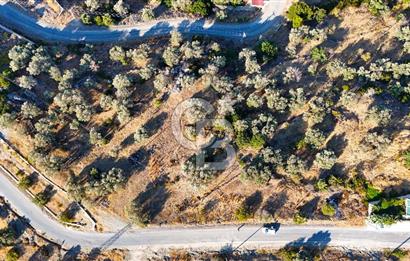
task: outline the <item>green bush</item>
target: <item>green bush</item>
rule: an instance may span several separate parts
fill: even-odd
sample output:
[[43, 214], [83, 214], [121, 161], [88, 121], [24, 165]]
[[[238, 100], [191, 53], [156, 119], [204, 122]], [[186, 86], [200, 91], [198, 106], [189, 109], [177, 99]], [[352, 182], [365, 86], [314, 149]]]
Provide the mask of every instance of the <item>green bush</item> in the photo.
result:
[[407, 251], [397, 248], [398, 249], [394, 249], [390, 254], [390, 256], [392, 256], [398, 259], [398, 260], [402, 260], [404, 258], [408, 255], [408, 251]]
[[258, 51], [264, 56], [262, 57], [264, 61], [268, 61], [276, 57], [278, 53], [278, 49], [277, 45], [272, 42], [265, 40], [261, 42], [258, 47]]
[[90, 15], [83, 13], [80, 18], [82, 23], [88, 25], [92, 24], [92, 19]]
[[14, 231], [9, 227], [1, 229], [0, 230], [0, 245], [5, 246], [10, 246], [14, 244], [16, 239], [16, 236]]
[[205, 2], [204, 0], [195, 0], [191, 6], [190, 5], [189, 11], [190, 13], [199, 15], [203, 16], [207, 16], [209, 14], [210, 10], [210, 6], [209, 2]]
[[300, 1], [302, 2], [296, 2], [292, 4], [287, 13], [287, 19], [292, 22], [292, 27], [297, 28], [303, 25], [304, 21], [310, 21], [315, 20], [318, 22], [322, 22], [324, 19], [326, 15], [326, 10], [315, 7], [312, 7], [305, 3], [306, 2]]
[[293, 218], [294, 223], [297, 224], [303, 224], [307, 222], [307, 218], [302, 215], [302, 214], [298, 212], [298, 213], [295, 214]]
[[369, 218], [369, 219], [372, 223], [384, 225], [391, 225], [396, 223], [399, 219], [400, 218], [394, 215], [384, 214], [371, 214]]
[[5, 78], [9, 76], [11, 72], [8, 70], [3, 71], [0, 75], [0, 88], [3, 89], [7, 89], [12, 84]]
[[371, 185], [367, 185], [366, 192], [366, 200], [369, 201], [377, 200], [381, 197], [381, 193], [382, 194], [380, 190]]
[[71, 223], [74, 222], [74, 217], [72, 211], [71, 211], [68, 209], [64, 211], [60, 214], [60, 221], [67, 223]]
[[311, 57], [313, 61], [318, 62], [325, 62], [327, 60], [327, 56], [326, 52], [324, 48], [320, 48], [316, 47], [311, 51]]
[[404, 166], [409, 169], [410, 169], [410, 150], [408, 151], [407, 151], [403, 154], [404, 162]]
[[235, 142], [240, 149], [248, 148], [259, 149], [260, 149], [264, 146], [266, 142], [264, 137], [260, 134], [252, 135], [250, 138], [246, 133], [242, 132], [238, 132], [236, 135], [236, 137]]
[[321, 211], [323, 215], [328, 216], [330, 217], [335, 215], [336, 211], [334, 207], [328, 203], [327, 203], [322, 206]]
[[17, 249], [13, 247], [14, 248], [12, 248], [7, 252], [5, 260], [8, 261], [17, 261], [19, 259], [20, 255]]
[[8, 103], [7, 102], [7, 98], [5, 93], [4, 92], [0, 92], [0, 115], [2, 115], [10, 111], [10, 107]]
[[33, 183], [30, 177], [26, 175], [24, 176], [20, 179], [20, 180], [18, 184], [19, 187], [23, 189], [27, 189], [33, 185]]
[[161, 1], [163, 5], [164, 4], [166, 7], [171, 8], [172, 6], [172, 0], [163, 0]]
[[114, 21], [110, 15], [110, 14], [107, 13], [101, 16], [99, 15], [94, 17], [94, 21], [96, 25], [101, 26], [105, 26], [107, 27], [113, 24]]
[[50, 199], [46, 192], [42, 191], [44, 192], [41, 192], [35, 195], [34, 199], [33, 200], [34, 203], [40, 206], [44, 206], [48, 203]]
[[248, 206], [244, 205], [243, 205], [237, 209], [235, 213], [235, 216], [238, 221], [244, 221], [250, 218], [252, 218], [253, 214]]
[[317, 191], [326, 191], [328, 189], [328, 185], [325, 180], [321, 179], [319, 179], [315, 184], [314, 186]]

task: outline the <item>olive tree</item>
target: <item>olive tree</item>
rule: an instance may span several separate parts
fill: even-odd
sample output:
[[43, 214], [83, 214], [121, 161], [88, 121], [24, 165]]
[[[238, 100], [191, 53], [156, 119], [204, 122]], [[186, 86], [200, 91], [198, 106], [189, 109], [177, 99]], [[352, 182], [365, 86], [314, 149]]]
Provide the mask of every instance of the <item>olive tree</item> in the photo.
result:
[[126, 16], [129, 12], [128, 7], [124, 2], [123, 0], [118, 0], [114, 6], [113, 5], [113, 10], [118, 14], [122, 16]]
[[141, 16], [142, 20], [146, 22], [149, 21], [153, 20], [155, 17], [154, 13], [152, 9], [148, 7], [144, 8], [143, 8], [141, 12]]
[[134, 140], [136, 143], [140, 143], [144, 140], [150, 137], [149, 136], [149, 135], [145, 127], [142, 127], [138, 128], [135, 132], [133, 138], [134, 136]]
[[405, 52], [410, 53], [410, 27], [408, 26], [404, 26], [406, 27], [402, 27], [397, 35], [397, 37], [400, 41], [404, 43], [403, 47]]
[[126, 64], [126, 53], [124, 49], [122, 47], [118, 46], [113, 46], [109, 51], [109, 53], [110, 59], [114, 61], [118, 61], [122, 63], [122, 64]]
[[178, 51], [176, 48], [172, 47], [167, 47], [164, 51], [162, 56], [166, 65], [172, 68], [173, 67], [179, 63], [179, 56]]
[[260, 73], [261, 69], [261, 68], [256, 59], [256, 52], [253, 50], [246, 48], [244, 48], [239, 54], [239, 59], [246, 61], [245, 62], [245, 71], [250, 74], [256, 73]]
[[105, 144], [106, 142], [107, 141], [103, 138], [101, 133], [97, 131], [98, 130], [94, 127], [93, 126], [90, 130], [89, 135], [89, 140], [90, 144], [100, 146]]
[[36, 79], [32, 76], [28, 76], [24, 75], [18, 78], [18, 82], [20, 86], [21, 87], [25, 89], [29, 89], [30, 90], [36, 86], [38, 84]]
[[182, 34], [179, 32], [175, 30], [174, 29], [171, 33], [171, 36], [169, 42], [170, 40], [170, 45], [173, 47], [179, 47], [181, 45], [183, 38], [182, 39]]
[[32, 103], [25, 101], [21, 107], [21, 114], [23, 118], [29, 119], [33, 119], [39, 116], [42, 112], [37, 106]]
[[100, 196], [105, 196], [117, 190], [124, 185], [127, 179], [125, 175], [123, 170], [119, 168], [113, 168], [106, 172], [101, 173], [100, 177], [95, 179], [92, 179], [91, 184], [92, 191], [97, 195]]
[[40, 47], [35, 50], [35, 51], [26, 69], [30, 74], [35, 76], [38, 75], [43, 72], [48, 72], [51, 66], [51, 58], [44, 47]]
[[12, 71], [16, 71], [26, 67], [28, 63], [29, 62], [34, 50], [34, 46], [31, 44], [27, 44], [23, 45], [16, 45], [11, 48], [8, 53], [8, 57], [10, 58], [10, 62], [9, 64]]
[[333, 167], [337, 160], [337, 158], [334, 152], [330, 150], [323, 150], [316, 154], [314, 162], [314, 165], [321, 169], [328, 170], [329, 170]]

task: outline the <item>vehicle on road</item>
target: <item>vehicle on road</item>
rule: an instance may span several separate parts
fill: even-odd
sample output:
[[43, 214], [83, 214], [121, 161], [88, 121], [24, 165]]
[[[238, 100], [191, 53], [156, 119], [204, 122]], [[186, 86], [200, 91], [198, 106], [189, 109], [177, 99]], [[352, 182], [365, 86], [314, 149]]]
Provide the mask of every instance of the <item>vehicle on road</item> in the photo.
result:
[[275, 235], [279, 229], [280, 225], [280, 223], [274, 222], [276, 223], [264, 224], [262, 230], [264, 234], [271, 235]]

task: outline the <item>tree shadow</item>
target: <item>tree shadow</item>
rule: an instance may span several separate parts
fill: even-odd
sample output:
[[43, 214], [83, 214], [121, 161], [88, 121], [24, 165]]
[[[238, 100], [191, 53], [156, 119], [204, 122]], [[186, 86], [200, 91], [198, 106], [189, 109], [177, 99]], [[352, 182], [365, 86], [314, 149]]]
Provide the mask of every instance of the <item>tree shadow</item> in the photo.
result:
[[287, 244], [283, 249], [296, 252], [304, 255], [302, 256], [307, 256], [307, 259], [301, 259], [304, 260], [314, 260], [311, 259], [321, 254], [326, 248], [331, 241], [331, 233], [328, 231], [320, 231], [313, 234], [308, 238], [303, 237], [296, 240]]
[[276, 135], [271, 142], [271, 144], [276, 149], [280, 149], [285, 154], [291, 154], [295, 150], [295, 146], [305, 134], [307, 127], [307, 123], [303, 119], [302, 115], [300, 115], [292, 119], [287, 128], [283, 128], [277, 131]]
[[9, 209], [6, 204], [1, 204], [0, 207], [0, 218], [2, 219], [6, 219], [9, 215]]
[[65, 254], [62, 259], [62, 261], [66, 261], [77, 260], [78, 255], [81, 253], [81, 248], [80, 244], [69, 249]]
[[8, 227], [13, 230], [15, 238], [18, 238], [23, 235], [25, 231], [29, 228], [28, 224], [30, 223], [30, 220], [24, 217], [20, 217], [22, 218], [14, 219], [8, 223]]
[[162, 210], [167, 200], [170, 195], [170, 193], [166, 187], [166, 183], [168, 182], [168, 177], [164, 175], [161, 175], [151, 182], [147, 184], [144, 191], [140, 192], [137, 197], [133, 200], [133, 204], [137, 206], [142, 206], [142, 212], [146, 214], [151, 223], [155, 218]]
[[100, 248], [93, 248], [87, 256], [87, 260], [94, 261], [92, 260], [97, 260], [97, 259], [102, 252]]
[[315, 197], [307, 202], [300, 208], [300, 212], [302, 215], [303, 216], [307, 218], [312, 218], [314, 215], [317, 209], [318, 205], [320, 201], [320, 197], [318, 196]]
[[347, 146], [348, 145], [345, 132], [341, 134], [338, 134], [333, 136], [327, 143], [326, 147], [334, 152], [337, 157], [338, 157], [342, 154], [344, 150]]
[[142, 171], [147, 167], [151, 157], [152, 156], [154, 152], [152, 149], [148, 149], [144, 147], [142, 147], [140, 148], [129, 156], [128, 160], [133, 164], [133, 167], [135, 170]]
[[[48, 245], [44, 245], [37, 249], [34, 253], [29, 259], [29, 261], [45, 261], [50, 259], [53, 255], [55, 250], [55, 246], [52, 244], [46, 244]], [[65, 261], [74, 260], [76, 260], [72, 258], [68, 259], [65, 259], [65, 255], [62, 260]]]
[[275, 193], [268, 198], [264, 204], [263, 209], [263, 211], [266, 211], [269, 215], [273, 216], [283, 207], [286, 202], [288, 198], [286, 192], [282, 191], [283, 192]]
[[246, 210], [248, 214], [254, 214], [259, 208], [263, 200], [263, 197], [261, 191], [257, 191], [247, 197], [242, 204], [242, 205]]
[[74, 219], [76, 215], [80, 210], [80, 207], [78, 203], [76, 202], [71, 202], [68, 207], [63, 211], [64, 215], [69, 219]]
[[146, 128], [149, 135], [150, 136], [152, 136], [156, 134], [158, 130], [162, 127], [166, 120], [168, 115], [169, 114], [165, 112], [161, 112], [160, 114], [153, 118], [149, 118], [151, 119], [144, 124], [144, 125]]
[[203, 211], [206, 213], [204, 214], [211, 212], [214, 207], [219, 203], [219, 200], [217, 199], [212, 199], [208, 201], [203, 208]]

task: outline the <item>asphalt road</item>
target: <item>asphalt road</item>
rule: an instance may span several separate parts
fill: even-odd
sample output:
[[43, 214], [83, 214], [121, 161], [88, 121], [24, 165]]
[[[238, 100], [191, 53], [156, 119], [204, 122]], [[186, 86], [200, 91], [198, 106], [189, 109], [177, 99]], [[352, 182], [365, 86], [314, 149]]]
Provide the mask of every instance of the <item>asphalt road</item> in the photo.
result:
[[132, 26], [115, 26], [105, 29], [98, 27], [86, 27], [78, 23], [74, 23], [63, 28], [59, 28], [46, 24], [42, 24], [32, 17], [24, 13], [23, 11], [7, 1], [0, 0], [0, 24], [12, 29], [25, 36], [31, 39], [36, 39], [48, 42], [78, 43], [78, 42], [101, 43], [127, 41], [137, 40], [154, 36], [169, 34], [172, 30], [176, 29], [183, 33], [190, 34], [198, 34], [228, 38], [239, 39], [257, 36], [279, 24], [283, 19], [281, 16], [287, 6], [288, 0], [271, 0], [262, 10], [262, 14], [259, 20], [247, 23], [235, 24], [222, 23], [207, 21], [204, 19], [197, 20], [185, 19], [172, 19], [142, 23], [136, 24]]
[[[90, 248], [106, 246], [110, 247], [131, 249], [145, 247], [202, 247], [211, 246], [215, 247], [231, 246], [235, 248], [244, 243], [244, 246], [258, 245], [256, 246], [268, 245], [272, 247], [280, 247], [289, 243], [357, 247], [371, 249], [394, 248], [400, 245], [409, 249], [407, 241], [410, 236], [410, 228], [396, 231], [388, 230], [375, 230], [365, 227], [359, 228], [341, 227], [305, 226], [282, 226], [276, 235], [266, 235], [260, 230], [260, 226], [252, 225], [246, 225], [239, 230], [237, 226], [208, 226], [168, 228], [164, 227], [130, 230], [116, 238], [114, 233], [82, 232], [65, 227], [50, 217], [34, 204], [11, 182], [6, 178], [4, 173], [0, 173], [0, 195], [6, 198], [17, 212], [30, 220], [30, 224], [39, 232], [51, 239], [62, 244], [66, 247], [73, 247], [79, 245], [83, 248]], [[160, 22], [139, 24], [131, 27], [114, 27], [107, 29], [84, 29], [84, 27], [71, 25], [65, 28], [57, 28], [39, 24], [35, 19], [21, 12], [11, 5], [0, 0], [0, 24], [4, 25], [32, 38], [50, 42], [63, 42], [67, 43], [80, 42], [108, 42], [129, 41], [151, 36], [167, 34], [175, 28], [184, 33], [211, 35], [238, 39], [257, 36], [279, 23], [283, 19], [278, 15], [283, 12], [287, 1], [278, 1], [272, 0], [264, 9], [260, 21], [236, 25], [231, 25], [207, 22], [203, 20], [196, 21], [176, 19]]]
[[276, 235], [268, 235], [263, 233], [258, 225], [245, 225], [238, 231], [238, 226], [231, 225], [227, 226], [219, 225], [215, 226], [179, 227], [161, 227], [142, 229], [130, 229], [113, 241], [114, 233], [84, 232], [65, 227], [50, 217], [31, 201], [7, 178], [5, 173], [0, 173], [0, 195], [4, 197], [19, 214], [28, 218], [30, 223], [36, 230], [54, 241], [62, 244], [67, 248], [78, 246], [89, 249], [102, 247], [136, 249], [146, 247], [156, 248], [167, 247], [216, 247], [231, 246], [235, 248], [239, 246], [244, 242], [244, 247], [259, 246], [281, 247], [289, 243], [308, 244], [322, 246], [329, 245], [333, 246], [356, 247], [369, 249], [394, 248], [405, 242], [404, 247], [410, 247], [406, 241], [410, 235], [410, 229], [406, 231], [388, 231], [374, 230], [367, 228], [353, 228], [313, 226], [281, 226]]

